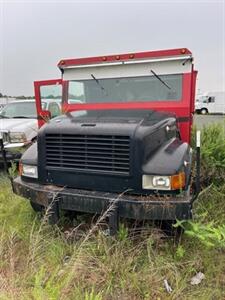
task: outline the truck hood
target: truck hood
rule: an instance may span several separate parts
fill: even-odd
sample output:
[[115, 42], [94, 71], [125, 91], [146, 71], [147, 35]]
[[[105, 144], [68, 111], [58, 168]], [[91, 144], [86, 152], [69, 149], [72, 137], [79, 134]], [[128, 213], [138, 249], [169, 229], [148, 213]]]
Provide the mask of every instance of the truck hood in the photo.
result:
[[[147, 145], [149, 136], [153, 134], [153, 132], [157, 132], [155, 139], [157, 140], [161, 140], [159, 129], [164, 127], [163, 132], [167, 124], [175, 124], [176, 118], [174, 115], [150, 110], [123, 110], [109, 111], [103, 110], [105, 111], [86, 111], [82, 116], [80, 112], [71, 113], [52, 119], [50, 122], [43, 126], [39, 132], [40, 137], [46, 134], [58, 134], [65, 135], [63, 134], [78, 135], [120, 135], [129, 136], [133, 141], [140, 142]], [[153, 150], [157, 146], [159, 146], [161, 142], [156, 141], [149, 146]]]
[[21, 132], [26, 132], [27, 128], [32, 129], [37, 129], [37, 120], [35, 119], [24, 119], [20, 118], [18, 119], [0, 119], [0, 131]]
[[87, 111], [83, 115], [69, 114], [53, 119], [39, 130], [38, 135], [38, 170], [40, 182], [44, 184], [50, 182], [57, 185], [95, 190], [95, 189], [107, 191], [108, 190], [120, 192], [130, 188], [139, 192], [142, 188], [142, 166], [147, 164], [149, 160], [160, 147], [176, 136], [176, 118], [168, 113], [164, 113], [147, 110], [128, 110], [126, 111], [95, 111]]
[[121, 110], [85, 111], [79, 111], [66, 114], [53, 119], [47, 124], [43, 128], [43, 130], [47, 130], [49, 132], [62, 132], [66, 131], [68, 132], [80, 134], [84, 133], [91, 134], [95, 132], [97, 135], [101, 130], [105, 131], [105, 135], [108, 132], [121, 134], [123, 132], [127, 134], [131, 133], [133, 134], [140, 127], [147, 130], [151, 127], [157, 126], [158, 124], [166, 121], [171, 118], [175, 118], [174, 114], [164, 113], [158, 112], [150, 110], [141, 110]]

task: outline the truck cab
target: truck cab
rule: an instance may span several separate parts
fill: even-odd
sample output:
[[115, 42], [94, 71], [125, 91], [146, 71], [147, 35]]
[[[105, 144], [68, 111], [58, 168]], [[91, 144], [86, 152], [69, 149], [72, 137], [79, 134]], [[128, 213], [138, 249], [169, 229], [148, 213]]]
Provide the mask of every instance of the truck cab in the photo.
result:
[[[196, 71], [194, 71], [192, 53], [186, 48], [94, 57], [61, 60], [58, 65], [61, 72], [61, 79], [35, 82], [35, 93], [39, 125], [38, 140], [26, 151], [21, 159], [20, 174], [13, 182], [14, 192], [28, 199], [39, 208], [51, 206], [54, 222], [58, 220], [60, 210], [65, 210], [98, 214], [104, 213], [112, 205], [111, 219], [114, 227], [120, 217], [142, 220], [171, 220], [191, 218], [192, 204], [192, 196], [190, 191], [192, 152], [190, 140], [195, 94]], [[43, 108], [42, 101], [46, 96], [46, 91], [53, 93], [62, 97], [62, 112], [60, 116], [50, 119], [50, 113]]]

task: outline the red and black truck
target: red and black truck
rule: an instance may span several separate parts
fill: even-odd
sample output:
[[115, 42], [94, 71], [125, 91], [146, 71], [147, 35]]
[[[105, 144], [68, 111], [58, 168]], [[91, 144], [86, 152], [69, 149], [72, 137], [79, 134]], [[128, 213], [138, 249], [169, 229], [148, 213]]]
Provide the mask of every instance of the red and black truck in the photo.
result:
[[[191, 181], [192, 151], [190, 144], [192, 121], [194, 110], [196, 71], [194, 70], [192, 53], [186, 48], [94, 57], [61, 60], [58, 65], [61, 75], [60, 79], [34, 82], [39, 126], [38, 139], [22, 156], [20, 164], [20, 176], [13, 181], [14, 193], [29, 199], [34, 209], [39, 210], [51, 204], [51, 222], [57, 222], [61, 210], [102, 214], [113, 203], [113, 211], [110, 215], [110, 226], [115, 232], [120, 217], [141, 220], [164, 220], [189, 219], [192, 215], [192, 204], [194, 197], [190, 190]], [[61, 102], [62, 113], [53, 119], [42, 104], [42, 100], [51, 98]]]

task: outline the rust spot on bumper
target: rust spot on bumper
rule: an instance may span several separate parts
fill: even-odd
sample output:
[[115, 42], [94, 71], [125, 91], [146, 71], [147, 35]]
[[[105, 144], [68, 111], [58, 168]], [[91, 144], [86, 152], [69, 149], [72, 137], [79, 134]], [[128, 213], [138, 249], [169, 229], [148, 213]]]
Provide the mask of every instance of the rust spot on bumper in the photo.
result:
[[191, 217], [191, 197], [176, 197], [176, 196], [168, 198], [160, 199], [156, 197], [146, 197], [142, 196], [142, 198], [129, 195], [122, 195], [102, 192], [81, 190], [69, 188], [60, 187], [52, 185], [41, 185], [35, 182], [26, 182], [17, 177], [13, 183], [14, 191], [15, 193], [41, 205], [48, 206], [51, 201], [57, 197], [59, 208], [69, 210], [91, 213], [98, 213], [100, 214], [107, 209], [111, 203], [116, 201], [118, 205], [118, 212], [119, 216], [127, 218], [143, 220], [145, 219], [154, 220], [164, 220], [187, 219]]

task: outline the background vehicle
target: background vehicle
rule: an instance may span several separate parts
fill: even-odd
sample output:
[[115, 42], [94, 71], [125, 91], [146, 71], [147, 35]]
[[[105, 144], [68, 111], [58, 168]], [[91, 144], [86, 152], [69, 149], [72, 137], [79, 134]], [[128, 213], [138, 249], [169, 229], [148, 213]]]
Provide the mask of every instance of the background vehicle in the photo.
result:
[[201, 94], [197, 95], [197, 97], [195, 105], [195, 109], [197, 113], [205, 114], [210, 113], [225, 114], [225, 92], [211, 92], [209, 93]]
[[[3, 139], [4, 147], [6, 151], [6, 158], [8, 162], [12, 160], [17, 161], [28, 146], [36, 139], [37, 135], [38, 127], [36, 106], [34, 100], [19, 100], [8, 103], [1, 111], [0, 114], [0, 133]], [[60, 105], [56, 102], [51, 100], [44, 100], [42, 105], [44, 109], [47, 109], [53, 114], [50, 116], [55, 117], [61, 113], [61, 109]], [[2, 155], [0, 152], [0, 161], [2, 161]]]
[[0, 113], [4, 107], [9, 103], [16, 100], [14, 99], [16, 98], [10, 97], [1, 97], [1, 92], [0, 95]]
[[[196, 73], [193, 68], [191, 52], [187, 49], [168, 50], [64, 60], [60, 61], [58, 65], [62, 73], [62, 79], [35, 82], [35, 93], [40, 131], [36, 142], [24, 154], [21, 161], [21, 176], [14, 180], [14, 192], [32, 201], [35, 205], [35, 209], [50, 206], [51, 210], [50, 218], [52, 222], [58, 221], [59, 209], [102, 214], [111, 204], [113, 208], [109, 217], [110, 228], [116, 232], [119, 217], [135, 219], [165, 220], [186, 219], [191, 218], [193, 198], [190, 191], [192, 151], [189, 145], [194, 108]], [[45, 90], [55, 90], [55, 98], [63, 94], [62, 107], [63, 115], [51, 120], [43, 127], [50, 115], [49, 111], [43, 109], [42, 101], [45, 96]], [[69, 99], [75, 99], [82, 103], [69, 103]]]
[[2, 110], [5, 105], [4, 104], [0, 104], [0, 114]]

